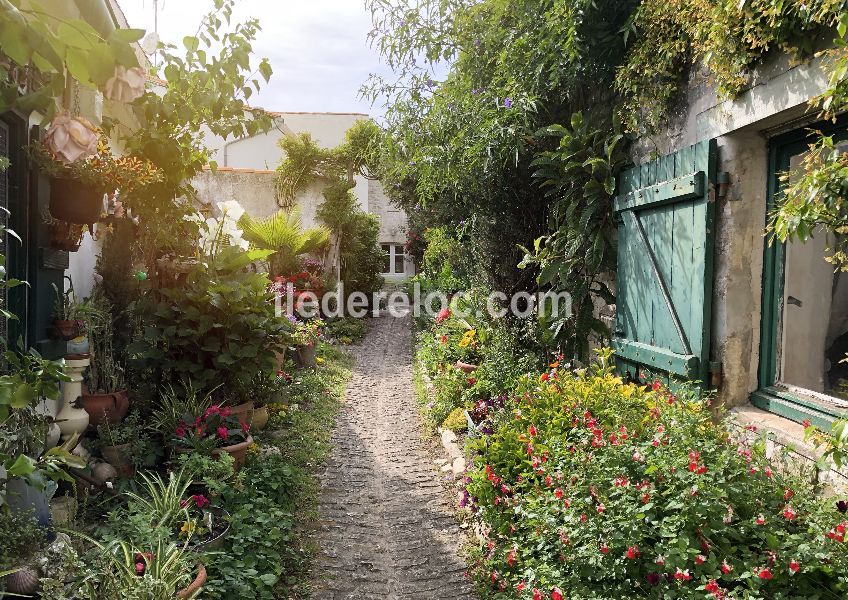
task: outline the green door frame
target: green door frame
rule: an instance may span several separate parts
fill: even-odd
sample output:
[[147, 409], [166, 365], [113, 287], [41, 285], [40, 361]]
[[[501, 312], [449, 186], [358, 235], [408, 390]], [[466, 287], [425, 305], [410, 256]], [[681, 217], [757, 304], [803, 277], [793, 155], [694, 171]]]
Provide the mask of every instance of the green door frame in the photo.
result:
[[[763, 277], [761, 316], [760, 360], [758, 371], [758, 388], [751, 396], [751, 401], [755, 406], [798, 422], [808, 421], [812, 424], [828, 430], [835, 419], [848, 416], [848, 411], [841, 411], [830, 405], [796, 395], [776, 386], [779, 325], [784, 287], [785, 244], [776, 242], [770, 244], [767, 236], [764, 244]], [[768, 187], [767, 192], [766, 215], [770, 214], [781, 191], [780, 173], [789, 169], [791, 157], [807, 149], [816, 138], [815, 130], [834, 137], [838, 141], [848, 139], [848, 117], [843, 117], [834, 122], [824, 122], [775, 137], [769, 143]]]

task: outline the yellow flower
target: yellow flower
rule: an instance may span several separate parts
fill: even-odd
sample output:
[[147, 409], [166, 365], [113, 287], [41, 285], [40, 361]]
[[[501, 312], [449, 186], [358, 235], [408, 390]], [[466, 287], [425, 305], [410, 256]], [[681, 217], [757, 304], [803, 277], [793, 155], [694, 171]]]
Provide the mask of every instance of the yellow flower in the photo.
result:
[[471, 330], [466, 331], [459, 343], [460, 347], [464, 348], [475, 343], [476, 330], [471, 329]]
[[188, 537], [193, 534], [196, 528], [196, 524], [192, 521], [185, 521], [182, 525], [179, 533], [180, 537]]
[[325, 363], [325, 359], [321, 357], [317, 357], [316, 359], [316, 363], [320, 365], [324, 364]]
[[248, 447], [248, 451], [252, 454], [258, 454], [260, 449], [259, 445], [255, 442], [252, 442]]

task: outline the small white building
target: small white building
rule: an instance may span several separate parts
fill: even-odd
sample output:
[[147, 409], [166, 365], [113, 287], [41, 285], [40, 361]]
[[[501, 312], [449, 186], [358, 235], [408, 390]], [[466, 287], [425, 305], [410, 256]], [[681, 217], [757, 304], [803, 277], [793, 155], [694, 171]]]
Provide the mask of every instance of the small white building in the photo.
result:
[[[309, 133], [320, 147], [335, 148], [344, 142], [346, 133], [357, 121], [370, 118], [364, 113], [279, 112], [272, 114], [276, 122], [269, 132], [249, 137], [227, 140], [211, 135], [207, 136], [206, 143], [218, 165], [216, 173], [208, 168], [192, 180], [200, 201], [207, 204], [234, 199], [238, 201], [253, 218], [269, 217], [280, 209], [274, 191], [275, 169], [284, 157], [278, 142], [285, 136]], [[414, 264], [404, 250], [406, 240], [407, 220], [405, 213], [390, 202], [380, 182], [356, 175], [353, 192], [363, 210], [378, 215], [381, 224], [379, 241], [387, 256], [383, 276], [390, 282], [403, 280], [414, 274]], [[317, 224], [315, 215], [318, 206], [324, 201], [323, 194], [325, 183], [317, 181], [299, 194], [295, 202], [301, 209], [303, 227], [308, 228]]]

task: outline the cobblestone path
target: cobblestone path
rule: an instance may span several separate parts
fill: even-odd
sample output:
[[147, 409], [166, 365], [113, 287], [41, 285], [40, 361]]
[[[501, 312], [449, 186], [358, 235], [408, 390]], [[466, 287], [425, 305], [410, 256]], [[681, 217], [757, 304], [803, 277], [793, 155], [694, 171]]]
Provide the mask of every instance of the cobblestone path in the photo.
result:
[[363, 344], [352, 349], [357, 361], [333, 438], [334, 445], [322, 483], [318, 540], [320, 550], [313, 573], [313, 596], [316, 600], [381, 599], [473, 599], [472, 589], [464, 577], [465, 565], [458, 555], [464, 536], [453, 516], [446, 491], [440, 482], [435, 457], [422, 438], [412, 382], [412, 342], [410, 319], [385, 316], [375, 320]]

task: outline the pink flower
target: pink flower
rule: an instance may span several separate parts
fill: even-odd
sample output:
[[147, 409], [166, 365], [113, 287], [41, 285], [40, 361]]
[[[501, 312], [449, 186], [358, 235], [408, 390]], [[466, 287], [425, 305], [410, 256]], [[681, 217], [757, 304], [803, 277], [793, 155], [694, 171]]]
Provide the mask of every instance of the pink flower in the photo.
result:
[[533, 588], [533, 600], [543, 600], [544, 598], [543, 594], [539, 589], [535, 588]]
[[185, 437], [186, 433], [186, 429], [184, 425], [185, 424], [180, 423], [180, 425], [176, 428], [175, 433], [176, 436], [180, 438]]
[[107, 81], [104, 87], [105, 95], [108, 99], [123, 103], [128, 103], [134, 101], [145, 93], [146, 75], [145, 70], [139, 67], [132, 67], [128, 69], [124, 66], [118, 65], [113, 76]]
[[70, 164], [96, 153], [99, 137], [96, 129], [90, 122], [81, 117], [73, 117], [66, 111], [55, 116], [48, 127], [43, 141], [47, 147], [56, 157], [60, 161], [66, 164]]
[[217, 434], [221, 439], [226, 440], [228, 439], [228, 432], [227, 428], [223, 426], [219, 426], [217, 429]]
[[135, 565], [135, 571], [138, 576], [139, 576], [143, 575], [145, 570], [145, 566], [143, 562], [136, 562]]
[[441, 323], [447, 319], [451, 316], [451, 312], [449, 308], [444, 308], [436, 315], [435, 321], [437, 324]]
[[241, 422], [240, 425], [243, 432], [246, 433], [250, 430], [250, 423], [246, 422]]

